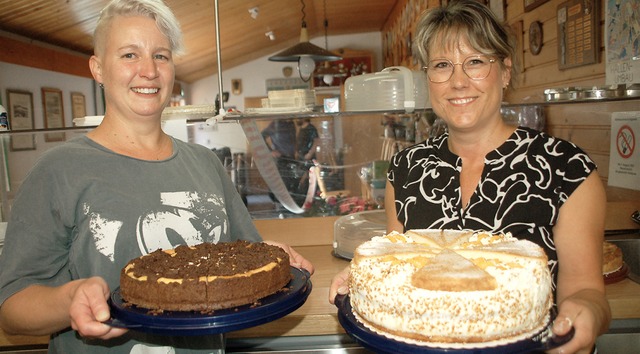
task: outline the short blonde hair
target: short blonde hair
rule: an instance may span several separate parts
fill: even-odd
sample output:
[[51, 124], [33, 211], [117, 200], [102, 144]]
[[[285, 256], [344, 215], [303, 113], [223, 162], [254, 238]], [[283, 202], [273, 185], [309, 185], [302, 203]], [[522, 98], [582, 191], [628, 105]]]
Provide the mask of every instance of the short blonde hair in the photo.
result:
[[105, 36], [113, 18], [117, 16], [145, 16], [155, 20], [157, 27], [169, 40], [172, 53], [176, 55], [180, 55], [184, 53], [183, 37], [179, 22], [169, 7], [161, 0], [112, 0], [101, 12], [94, 33], [93, 43], [96, 54], [101, 51], [104, 44]]
[[[517, 63], [515, 45], [514, 40], [507, 28], [503, 26], [488, 7], [475, 0], [453, 0], [444, 6], [427, 10], [416, 26], [416, 33], [413, 44], [413, 54], [421, 62], [421, 66], [426, 66], [430, 59], [430, 49], [438, 47], [451, 47], [457, 45], [463, 39], [467, 40], [474, 49], [486, 55], [498, 57], [502, 70], [511, 70], [513, 79], [513, 73], [518, 72], [513, 67]], [[503, 61], [507, 58], [512, 58], [512, 68], [507, 68]]]

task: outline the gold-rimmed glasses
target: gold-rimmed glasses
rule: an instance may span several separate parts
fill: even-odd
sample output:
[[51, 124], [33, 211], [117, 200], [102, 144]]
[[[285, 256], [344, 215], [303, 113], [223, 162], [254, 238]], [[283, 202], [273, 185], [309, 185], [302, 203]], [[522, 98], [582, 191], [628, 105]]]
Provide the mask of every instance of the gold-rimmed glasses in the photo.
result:
[[429, 80], [434, 83], [443, 83], [448, 81], [452, 76], [456, 65], [460, 65], [467, 76], [473, 80], [484, 80], [490, 73], [492, 64], [497, 60], [485, 55], [474, 55], [468, 57], [461, 63], [454, 63], [449, 60], [444, 58], [431, 60], [428, 64], [422, 68], [427, 74]]

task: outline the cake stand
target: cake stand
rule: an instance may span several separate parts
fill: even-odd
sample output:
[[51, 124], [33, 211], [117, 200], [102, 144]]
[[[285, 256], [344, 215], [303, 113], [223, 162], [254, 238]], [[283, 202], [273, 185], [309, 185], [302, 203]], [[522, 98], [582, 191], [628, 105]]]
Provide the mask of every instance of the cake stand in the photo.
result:
[[111, 318], [104, 323], [113, 326], [160, 335], [183, 336], [218, 335], [222, 337], [224, 333], [235, 331], [264, 324], [280, 318], [294, 311], [304, 304], [312, 289], [310, 275], [307, 271], [291, 267], [292, 280], [281, 290], [254, 303], [227, 309], [217, 310], [210, 313], [204, 313], [197, 311], [164, 311], [159, 313], [127, 303], [122, 299], [119, 287], [113, 291], [109, 300]]
[[539, 333], [529, 338], [511, 343], [479, 348], [471, 348], [467, 347], [461, 348], [441, 347], [418, 344], [414, 344], [392, 339], [371, 330], [364, 326], [354, 315], [352, 309], [350, 302], [349, 295], [338, 295], [335, 299], [335, 303], [338, 309], [338, 318], [340, 323], [348, 334], [357, 342], [369, 349], [381, 354], [387, 353], [390, 354], [441, 354], [445, 353], [468, 354], [528, 353], [534, 351], [545, 351], [562, 345], [569, 341], [573, 336], [574, 332], [573, 328], [567, 335], [560, 337], [553, 336], [549, 337], [542, 335], [549, 328], [546, 328]]

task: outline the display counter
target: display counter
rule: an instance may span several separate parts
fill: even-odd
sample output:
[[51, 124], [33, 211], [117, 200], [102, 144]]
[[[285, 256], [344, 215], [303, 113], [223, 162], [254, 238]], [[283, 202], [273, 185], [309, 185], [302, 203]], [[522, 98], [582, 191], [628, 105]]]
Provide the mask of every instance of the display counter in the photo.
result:
[[[321, 218], [306, 218], [275, 220], [256, 220], [256, 225], [264, 238], [284, 242], [294, 246], [296, 250], [315, 265], [315, 273], [312, 277], [313, 290], [305, 304], [300, 308], [287, 316], [267, 324], [235, 332], [229, 333], [227, 338], [243, 338], [266, 337], [324, 335], [332, 335], [345, 333], [337, 319], [337, 309], [327, 301], [330, 283], [334, 275], [348, 265], [348, 261], [334, 257], [332, 253], [333, 227], [337, 217], [325, 217]], [[633, 319], [640, 319], [640, 285], [628, 279], [606, 286], [606, 292], [612, 311], [614, 321]], [[630, 218], [631, 212], [640, 208], [640, 201], [609, 203], [608, 207], [606, 227], [609, 230], [639, 230], [640, 226], [632, 222]], [[0, 331], [0, 351], [13, 347], [44, 346], [48, 342], [48, 337], [11, 336]]]

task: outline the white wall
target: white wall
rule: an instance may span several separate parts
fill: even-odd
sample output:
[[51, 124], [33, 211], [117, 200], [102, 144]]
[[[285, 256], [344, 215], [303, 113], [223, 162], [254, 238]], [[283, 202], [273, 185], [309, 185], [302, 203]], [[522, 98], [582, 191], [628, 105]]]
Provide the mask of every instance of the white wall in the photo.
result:
[[65, 127], [73, 127], [72, 120], [71, 92], [79, 92], [85, 95], [86, 111], [87, 115], [102, 115], [104, 111], [101, 97], [97, 100], [101, 103], [96, 104], [94, 80], [88, 78], [33, 68], [4, 62], [0, 62], [0, 89], [3, 106], [8, 109], [6, 90], [8, 89], [32, 92], [33, 98], [34, 120], [34, 129], [44, 129], [43, 109], [41, 89], [44, 87], [61, 89], [63, 98], [63, 110], [65, 119]]
[[[223, 90], [231, 92], [231, 79], [242, 79], [243, 91], [241, 95], [230, 94], [229, 100], [224, 106], [234, 106], [239, 110], [244, 110], [244, 97], [267, 96], [266, 80], [273, 78], [285, 78], [281, 70], [286, 66], [291, 66], [295, 69], [295, 63], [283, 62], [273, 62], [268, 60], [269, 55], [227, 70], [224, 67], [224, 52], [222, 52]], [[370, 32], [368, 33], [334, 36], [330, 36], [328, 41], [330, 49], [346, 48], [354, 50], [368, 50], [374, 55], [375, 71], [382, 70], [382, 40], [380, 32]], [[214, 104], [215, 98], [219, 91], [218, 86], [218, 74], [190, 83], [187, 101], [191, 104]], [[324, 48], [324, 37], [310, 40], [314, 44]]]
[[[266, 80], [274, 78], [285, 78], [281, 70], [286, 66], [291, 66], [296, 70], [295, 63], [283, 62], [273, 62], [268, 60], [269, 55], [227, 70], [224, 69], [224, 51], [222, 54], [223, 71], [222, 75], [223, 83], [223, 90], [230, 92], [229, 101], [223, 106], [228, 107], [234, 107], [240, 111], [244, 111], [244, 97], [267, 96]], [[202, 125], [197, 128], [194, 135], [196, 141], [211, 148], [230, 147], [233, 153], [238, 152], [246, 152], [246, 140], [239, 123], [220, 123], [213, 127]], [[375, 71], [380, 71], [382, 67], [382, 41], [380, 32], [370, 32], [370, 33], [334, 36], [329, 37], [329, 48], [347, 48], [353, 50], [368, 50], [374, 55]], [[192, 83], [187, 88], [187, 102], [194, 105], [209, 104], [214, 104], [216, 96], [219, 92], [218, 81], [218, 75], [213, 75]], [[232, 79], [241, 79], [243, 88], [240, 95], [231, 94], [231, 83]], [[324, 37], [310, 40], [314, 44], [324, 48]]]

